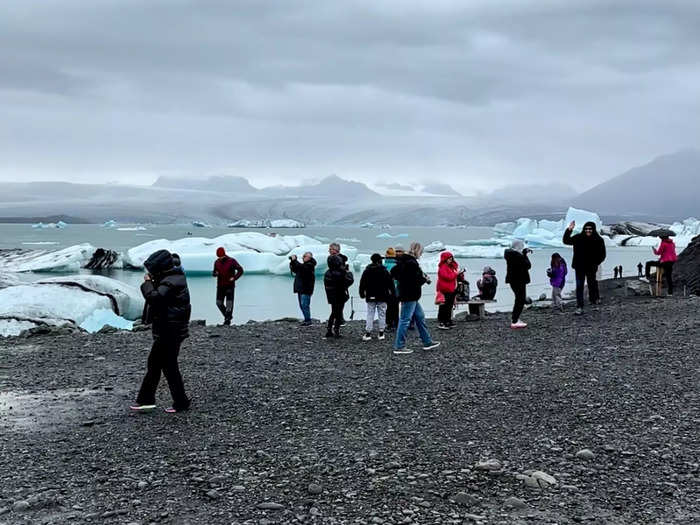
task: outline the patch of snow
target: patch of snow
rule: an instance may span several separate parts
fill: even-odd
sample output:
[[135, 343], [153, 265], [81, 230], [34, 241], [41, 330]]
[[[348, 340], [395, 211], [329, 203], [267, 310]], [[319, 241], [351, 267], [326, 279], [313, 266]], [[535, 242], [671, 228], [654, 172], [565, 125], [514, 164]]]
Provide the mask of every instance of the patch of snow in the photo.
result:
[[5, 319], [0, 319], [0, 337], [5, 337], [18, 336], [24, 331], [38, 326], [38, 324], [27, 320]]

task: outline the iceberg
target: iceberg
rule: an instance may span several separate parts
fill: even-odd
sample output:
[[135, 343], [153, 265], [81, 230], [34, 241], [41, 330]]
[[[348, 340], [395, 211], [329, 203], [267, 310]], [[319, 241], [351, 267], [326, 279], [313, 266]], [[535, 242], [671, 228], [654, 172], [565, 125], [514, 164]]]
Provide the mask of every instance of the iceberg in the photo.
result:
[[192, 221], [192, 225], [195, 227], [202, 228], [211, 228], [211, 225], [201, 221]]
[[117, 227], [117, 222], [113, 220], [109, 220], [105, 222], [102, 225], [103, 228], [113, 228]]
[[434, 241], [424, 247], [424, 252], [427, 253], [432, 253], [444, 251], [446, 249], [444, 244], [440, 241]]
[[376, 238], [381, 239], [390, 239], [394, 237], [391, 234], [384, 232], [377, 235]]
[[504, 250], [504, 246], [492, 245], [474, 245], [468, 246], [446, 245], [445, 249], [453, 254], [457, 258], [493, 258], [498, 259], [503, 258]]
[[89, 261], [96, 250], [94, 246], [86, 243], [51, 252], [39, 251], [10, 251], [0, 255], [0, 269], [11, 272], [77, 272]]
[[146, 231], [147, 229], [146, 227], [142, 226], [136, 226], [132, 227], [123, 227], [115, 228], [119, 231]]
[[306, 226], [305, 224], [299, 221], [291, 219], [275, 219], [270, 221], [270, 228], [305, 228]]
[[58, 221], [57, 223], [46, 223], [40, 222], [32, 225], [32, 228], [39, 229], [62, 229], [67, 228], [68, 224], [62, 221]]
[[105, 326], [110, 326], [124, 330], [132, 330], [134, 323], [115, 314], [112, 310], [106, 309], [100, 309], [95, 311], [82, 322], [79, 326], [88, 332], [93, 333], [98, 331]]
[[268, 219], [253, 220], [241, 219], [228, 224], [227, 227], [232, 228], [305, 228], [306, 226], [304, 223], [293, 219], [276, 219], [266, 220]]
[[361, 240], [356, 238], [355, 238], [336, 237], [335, 241], [340, 242], [351, 243], [356, 244], [361, 243]]

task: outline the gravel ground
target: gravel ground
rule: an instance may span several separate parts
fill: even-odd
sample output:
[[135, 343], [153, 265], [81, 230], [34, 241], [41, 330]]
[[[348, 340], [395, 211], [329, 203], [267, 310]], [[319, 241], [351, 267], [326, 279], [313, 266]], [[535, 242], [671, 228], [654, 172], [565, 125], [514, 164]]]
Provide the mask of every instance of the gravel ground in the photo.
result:
[[360, 342], [362, 324], [353, 322], [343, 329], [344, 339], [324, 342], [320, 325], [304, 329], [284, 321], [230, 327], [196, 327], [183, 349], [181, 365], [194, 410], [170, 416], [161, 411], [171, 400], [164, 384], [159, 391], [159, 410], [149, 414], [130, 414], [128, 410], [142, 376], [150, 340], [150, 333], [81, 334], [0, 340], [0, 523], [117, 523], [121, 524], [318, 523], [700, 523], [700, 373], [698, 299], [614, 299], [580, 317], [541, 310], [524, 313], [530, 328], [512, 333], [503, 313], [479, 322], [461, 322], [451, 332], [432, 332], [444, 344], [436, 351], [393, 356], [389, 341]]

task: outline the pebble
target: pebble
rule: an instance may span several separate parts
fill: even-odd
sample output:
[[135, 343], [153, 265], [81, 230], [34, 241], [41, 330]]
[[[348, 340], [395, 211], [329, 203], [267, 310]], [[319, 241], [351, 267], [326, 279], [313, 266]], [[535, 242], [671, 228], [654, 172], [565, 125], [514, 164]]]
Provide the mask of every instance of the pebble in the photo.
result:
[[315, 483], [310, 483], [307, 489], [309, 493], [313, 495], [317, 495], [322, 493], [322, 487], [319, 485]]
[[501, 470], [502, 466], [501, 462], [495, 459], [490, 459], [485, 461], [478, 461], [475, 466], [475, 469], [480, 470], [486, 471], [490, 471]]
[[13, 505], [13, 509], [17, 511], [23, 511], [29, 509], [30, 505], [28, 501], [23, 500], [19, 500], [21, 501], [16, 501]]
[[536, 479], [540, 482], [540, 485], [553, 486], [557, 484], [557, 480], [552, 476], [542, 471], [535, 471], [531, 476]]
[[581, 450], [576, 453], [576, 457], [582, 459], [589, 460], [594, 458], [595, 454], [589, 449], [586, 448]]
[[477, 498], [471, 495], [464, 492], [459, 492], [453, 498], [456, 503], [460, 505], [468, 506], [472, 506], [477, 504], [478, 502]]
[[507, 498], [504, 502], [504, 506], [508, 508], [519, 509], [526, 508], [527, 505], [522, 499], [512, 496]]
[[241, 485], [235, 485], [231, 487], [234, 492], [241, 492], [245, 491], [245, 487]]
[[272, 502], [262, 502], [257, 505], [257, 508], [263, 510], [272, 510], [277, 511], [282, 510], [284, 509], [284, 505], [278, 503]]
[[217, 499], [221, 497], [218, 491], [217, 491], [213, 489], [206, 492], [207, 497], [208, 497], [211, 499]]
[[137, 485], [139, 489], [143, 489], [147, 487], [148, 485], [149, 484], [145, 481], [139, 481]]

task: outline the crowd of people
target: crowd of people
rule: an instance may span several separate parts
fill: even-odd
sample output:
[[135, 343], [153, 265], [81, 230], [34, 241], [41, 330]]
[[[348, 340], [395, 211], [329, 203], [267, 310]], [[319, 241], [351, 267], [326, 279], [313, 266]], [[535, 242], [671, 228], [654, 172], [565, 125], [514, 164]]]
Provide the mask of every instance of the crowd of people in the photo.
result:
[[[161, 374], [166, 376], [174, 404], [166, 412], [186, 411], [190, 406], [178, 364], [179, 349], [188, 335], [191, 307], [186, 277], [178, 255], [159, 249], [143, 263], [147, 271], [141, 289], [145, 302], [143, 322], [152, 326], [153, 344], [147, 363], [147, 371], [132, 410], [147, 411], [155, 408], [155, 395]], [[375, 253], [362, 273], [359, 284], [359, 296], [366, 301], [367, 311], [363, 341], [373, 339], [375, 316], [377, 321], [377, 340], [385, 340], [387, 331], [393, 331], [393, 353], [408, 354], [413, 352], [407, 345], [408, 331], [416, 329], [424, 350], [433, 350], [441, 344], [431, 337], [420, 301], [423, 287], [432, 281], [419, 265], [424, 247], [415, 241], [406, 252], [402, 246], [389, 247], [383, 255]], [[605, 244], [593, 222], [587, 222], [580, 233], [573, 234], [576, 225], [573, 221], [565, 231], [562, 242], [573, 247], [572, 267], [575, 273], [576, 291], [576, 315], [584, 314], [584, 289], [587, 284], [589, 304], [599, 304], [598, 270], [606, 258]], [[354, 284], [354, 275], [338, 243], [330, 243], [328, 251], [327, 270], [323, 276], [324, 290], [331, 312], [326, 324], [325, 338], [339, 338], [345, 321], [343, 311], [350, 297], [349, 288]], [[442, 251], [438, 265], [435, 302], [438, 307], [438, 329], [449, 330], [456, 326], [453, 318], [456, 302], [469, 300], [469, 288], [464, 271], [450, 251]], [[528, 325], [520, 319], [526, 305], [531, 266], [529, 255], [532, 251], [520, 240], [515, 240], [503, 253], [507, 268], [505, 282], [510, 285], [514, 298], [510, 327], [523, 330]], [[217, 251], [212, 274], [217, 279], [216, 304], [224, 319], [222, 324], [230, 325], [233, 317], [236, 282], [244, 275], [244, 268], [221, 247]], [[311, 252], [305, 252], [300, 261], [296, 255], [290, 256], [289, 268], [294, 277], [293, 290], [297, 297], [302, 316], [301, 326], [312, 326], [311, 299], [315, 289], [317, 262]], [[646, 280], [652, 267], [663, 268], [669, 295], [673, 294], [673, 265], [677, 259], [675, 245], [669, 236], [663, 236], [659, 248], [652, 248], [658, 259], [646, 263]], [[554, 253], [546, 273], [552, 288], [551, 294], [552, 308], [563, 311], [562, 293], [568, 274], [567, 262], [559, 253]], [[477, 284], [479, 293], [471, 300], [490, 301], [495, 299], [498, 283], [495, 270], [486, 265]], [[615, 277], [621, 277], [621, 267], [616, 267]]]

